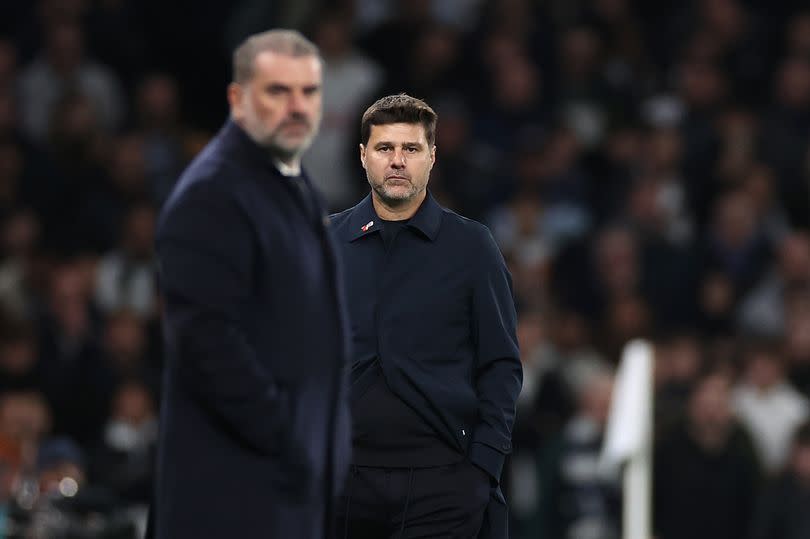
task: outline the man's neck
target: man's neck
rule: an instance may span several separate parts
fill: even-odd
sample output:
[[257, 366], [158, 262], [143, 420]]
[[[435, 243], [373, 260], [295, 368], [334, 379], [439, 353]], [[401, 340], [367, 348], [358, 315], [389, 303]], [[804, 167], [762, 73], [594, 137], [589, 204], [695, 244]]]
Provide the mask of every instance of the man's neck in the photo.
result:
[[400, 221], [410, 219], [416, 212], [426, 197], [426, 191], [423, 191], [411, 200], [401, 206], [390, 206], [384, 203], [379, 197], [376, 192], [372, 190], [372, 201], [375, 212], [380, 219], [388, 221]]
[[284, 176], [301, 176], [301, 155], [294, 155], [283, 159], [269, 152], [267, 147], [261, 144], [247, 128], [244, 122], [231, 116], [231, 120], [242, 129], [245, 134], [259, 146], [269, 153], [272, 162], [278, 171]]

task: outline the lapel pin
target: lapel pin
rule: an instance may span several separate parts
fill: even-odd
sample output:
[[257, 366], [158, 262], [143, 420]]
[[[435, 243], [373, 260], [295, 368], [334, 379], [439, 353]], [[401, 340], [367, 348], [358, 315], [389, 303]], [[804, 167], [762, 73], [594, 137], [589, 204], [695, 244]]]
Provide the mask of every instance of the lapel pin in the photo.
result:
[[369, 221], [368, 223], [361, 227], [361, 231], [364, 232], [368, 231], [373, 225], [374, 223], [373, 219], [372, 221]]

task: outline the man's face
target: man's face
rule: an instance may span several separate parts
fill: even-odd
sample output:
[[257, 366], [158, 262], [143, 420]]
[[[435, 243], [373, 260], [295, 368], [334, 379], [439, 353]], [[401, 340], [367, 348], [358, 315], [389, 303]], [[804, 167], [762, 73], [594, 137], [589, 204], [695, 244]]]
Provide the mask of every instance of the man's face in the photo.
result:
[[415, 199], [426, 190], [430, 172], [435, 161], [435, 146], [430, 146], [426, 138], [425, 129], [422, 124], [396, 123], [371, 126], [369, 139], [366, 145], [360, 144], [360, 154], [363, 167], [366, 171], [369, 183], [376, 194], [388, 207], [402, 206]]
[[689, 414], [693, 425], [704, 430], [725, 430], [733, 419], [730, 406], [730, 388], [729, 381], [724, 376], [714, 375], [700, 382], [690, 399], [689, 406]]
[[253, 78], [243, 84], [231, 83], [228, 94], [233, 118], [259, 144], [284, 161], [300, 156], [309, 146], [317, 131], [321, 120], [322, 90], [322, 68], [320, 60], [315, 56], [294, 57], [289, 55], [266, 51], [258, 54], [254, 62]]

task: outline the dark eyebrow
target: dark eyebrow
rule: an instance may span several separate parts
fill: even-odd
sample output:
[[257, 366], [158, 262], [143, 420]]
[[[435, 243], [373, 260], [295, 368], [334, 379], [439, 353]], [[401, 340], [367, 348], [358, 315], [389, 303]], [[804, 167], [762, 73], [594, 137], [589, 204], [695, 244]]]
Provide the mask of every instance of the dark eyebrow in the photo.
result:
[[[415, 147], [420, 149], [424, 147], [422, 143], [418, 142], [404, 142], [400, 145], [403, 147]], [[380, 141], [374, 145], [374, 148], [378, 148], [384, 146], [395, 146], [395, 144], [389, 141]]]
[[[265, 87], [266, 91], [275, 92], [290, 92], [294, 89], [290, 86], [285, 84], [279, 83], [270, 83]], [[314, 84], [316, 85], [310, 85], [303, 87], [303, 92], [309, 94], [317, 92], [321, 90], [321, 85]]]
[[268, 91], [280, 91], [287, 92], [291, 91], [291, 90], [290, 86], [279, 83], [270, 83], [264, 88]]

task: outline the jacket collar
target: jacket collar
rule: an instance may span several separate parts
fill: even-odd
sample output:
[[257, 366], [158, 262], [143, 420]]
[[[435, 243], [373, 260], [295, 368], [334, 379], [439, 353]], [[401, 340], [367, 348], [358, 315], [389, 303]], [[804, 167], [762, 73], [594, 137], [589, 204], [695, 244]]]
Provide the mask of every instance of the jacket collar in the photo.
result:
[[291, 176], [283, 173], [268, 151], [260, 146], [245, 132], [243, 128], [234, 122], [230, 117], [225, 123], [220, 132], [220, 136], [226, 146], [235, 148], [239, 151], [248, 156], [250, 160], [259, 166], [271, 169], [276, 176], [283, 177]]
[[218, 137], [224, 146], [239, 152], [248, 158], [253, 165], [266, 170], [275, 177], [285, 181], [285, 185], [292, 186], [291, 180], [297, 177], [303, 181], [314, 195], [312, 198], [318, 212], [324, 215], [324, 225], [328, 219], [323, 208], [323, 203], [318, 192], [313, 185], [306, 171], [300, 168], [298, 175], [285, 174], [285, 172], [294, 172], [289, 170], [283, 172], [281, 168], [275, 163], [273, 158], [268, 151], [260, 146], [237, 124], [229, 118], [219, 132]]
[[[354, 241], [359, 238], [380, 230], [382, 223], [374, 208], [370, 192], [352, 211], [347, 236], [348, 241]], [[429, 191], [423, 202], [408, 223], [409, 227], [417, 230], [430, 241], [434, 241], [438, 233], [442, 216], [442, 208], [435, 200]]]

